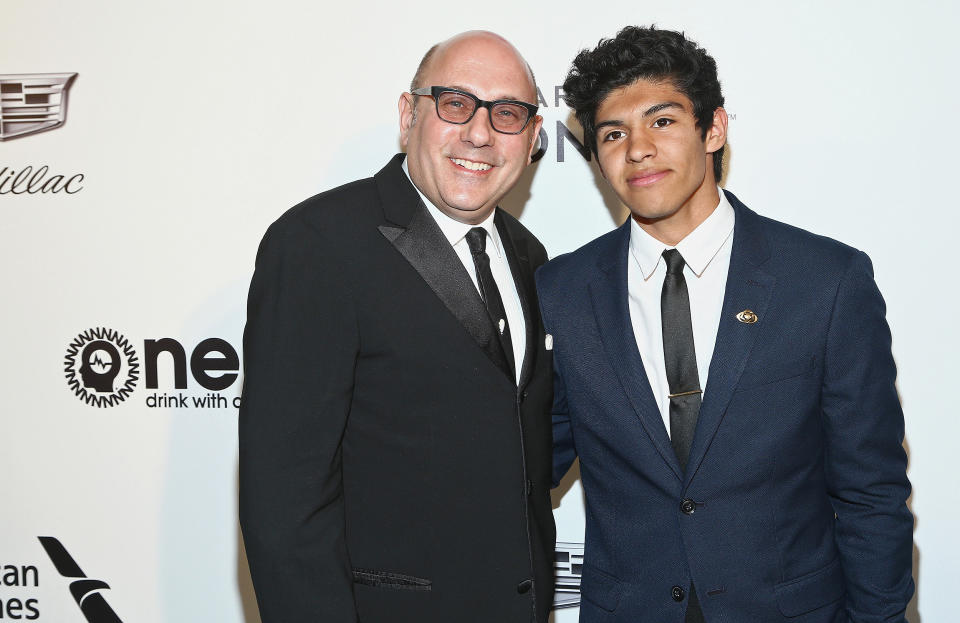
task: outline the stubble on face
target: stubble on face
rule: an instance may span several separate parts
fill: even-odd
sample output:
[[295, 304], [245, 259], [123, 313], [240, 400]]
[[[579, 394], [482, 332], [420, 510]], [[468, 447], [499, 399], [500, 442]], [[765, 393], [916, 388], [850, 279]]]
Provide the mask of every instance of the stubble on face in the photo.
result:
[[[450, 124], [438, 118], [432, 97], [404, 93], [399, 100], [401, 141], [407, 152], [408, 170], [415, 185], [438, 209], [458, 221], [476, 224], [486, 219], [502, 198], [515, 184], [529, 162], [542, 119], [538, 116], [530, 121], [521, 134], [507, 135], [493, 131], [487, 109], [479, 109], [467, 124]], [[422, 75], [419, 87], [444, 86], [467, 91], [484, 100], [509, 99], [537, 103], [537, 94], [526, 63], [512, 45], [496, 34], [485, 32], [467, 32], [439, 44]]]

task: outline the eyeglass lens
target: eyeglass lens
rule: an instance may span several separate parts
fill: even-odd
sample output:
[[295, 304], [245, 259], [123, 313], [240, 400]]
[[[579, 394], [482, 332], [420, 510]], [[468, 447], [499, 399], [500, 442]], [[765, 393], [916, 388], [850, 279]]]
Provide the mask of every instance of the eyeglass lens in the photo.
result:
[[[442, 92], [437, 99], [437, 108], [439, 115], [443, 120], [453, 123], [461, 124], [467, 122], [473, 115], [477, 105], [475, 100], [463, 94], [451, 92]], [[529, 113], [527, 109], [516, 104], [504, 103], [496, 103], [490, 107], [490, 116], [493, 127], [498, 131], [510, 133], [519, 132], [526, 124]]]

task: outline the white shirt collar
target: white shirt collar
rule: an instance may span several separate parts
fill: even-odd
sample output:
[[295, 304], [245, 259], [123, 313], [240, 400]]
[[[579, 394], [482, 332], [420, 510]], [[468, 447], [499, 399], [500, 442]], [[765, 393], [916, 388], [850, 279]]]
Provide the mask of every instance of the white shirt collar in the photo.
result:
[[[701, 224], [674, 247], [679, 251], [687, 265], [697, 276], [701, 276], [727, 240], [733, 233], [735, 218], [734, 211], [722, 190], [718, 188], [720, 200], [717, 207], [713, 211]], [[637, 263], [645, 280], [652, 276], [662, 258], [662, 252], [667, 249], [674, 248], [656, 239], [645, 231], [631, 218], [630, 252]]]
[[[437, 208], [419, 189], [410, 177], [406, 157], [400, 166], [417, 191], [428, 210], [452, 246], [456, 245], [465, 238], [466, 234], [474, 227], [482, 227], [487, 231], [488, 239], [493, 242], [492, 247], [495, 251], [498, 257], [502, 256], [499, 236], [495, 235], [496, 231], [494, 220], [495, 210], [481, 223], [474, 225], [460, 222], [450, 217]], [[488, 253], [492, 245], [487, 244]]]

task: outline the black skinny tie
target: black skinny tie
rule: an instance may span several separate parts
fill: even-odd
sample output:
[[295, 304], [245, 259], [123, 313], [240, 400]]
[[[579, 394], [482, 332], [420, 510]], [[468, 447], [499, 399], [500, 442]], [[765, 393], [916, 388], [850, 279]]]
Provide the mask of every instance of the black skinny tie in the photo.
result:
[[483, 227], [474, 227], [465, 235], [475, 266], [480, 294], [485, 303], [489, 315], [498, 333], [511, 374], [515, 374], [514, 354], [511, 339], [510, 330], [501, 296], [490, 268], [490, 258], [485, 251], [487, 232]]
[[669, 407], [671, 442], [682, 468], [686, 468], [701, 403], [701, 391], [697, 366], [688, 293], [683, 271], [685, 261], [676, 249], [669, 249], [662, 252], [667, 268], [667, 274], [664, 280], [661, 299], [662, 329], [666, 374], [669, 387]]
[[[686, 262], [675, 248], [662, 252], [668, 271], [663, 284], [661, 300], [662, 329], [665, 363], [670, 395], [669, 413], [670, 419], [671, 442], [682, 468], [686, 469], [697, 420], [701, 404], [701, 391], [697, 366], [688, 293], [683, 271]], [[688, 601], [685, 623], [704, 623], [704, 617], [692, 582], [688, 592]]]

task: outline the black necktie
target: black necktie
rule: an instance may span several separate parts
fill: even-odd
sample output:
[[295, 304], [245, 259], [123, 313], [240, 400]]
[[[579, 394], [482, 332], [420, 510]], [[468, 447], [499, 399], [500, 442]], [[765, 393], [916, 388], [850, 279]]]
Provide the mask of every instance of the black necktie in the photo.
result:
[[465, 236], [475, 265], [478, 284], [481, 296], [484, 301], [490, 317], [498, 333], [511, 374], [515, 374], [514, 356], [509, 327], [506, 317], [505, 309], [498, 289], [490, 268], [490, 259], [485, 251], [487, 232], [483, 227], [474, 227]]
[[688, 293], [683, 271], [685, 261], [676, 249], [667, 249], [662, 253], [668, 271], [663, 284], [661, 302], [663, 343], [666, 373], [669, 387], [669, 407], [671, 442], [682, 468], [686, 468], [701, 403], [701, 391], [697, 366]]
[[[697, 420], [701, 404], [701, 391], [697, 366], [688, 293], [683, 271], [685, 261], [676, 249], [667, 249], [662, 254], [668, 268], [661, 295], [662, 329], [665, 363], [670, 395], [669, 413], [670, 419], [671, 442], [682, 468], [686, 469]], [[689, 587], [685, 623], [705, 623], [693, 583]]]

